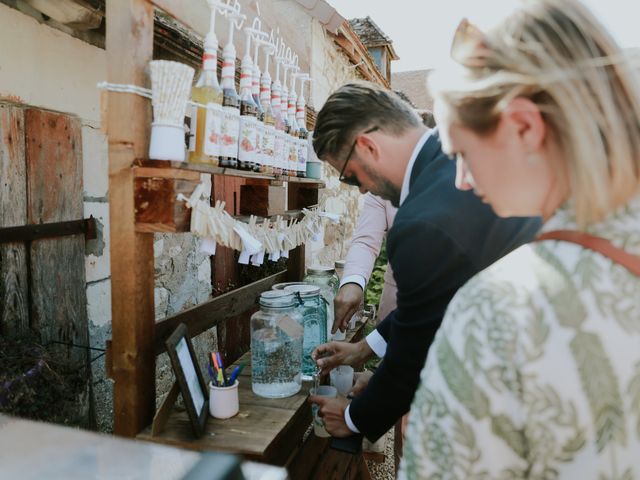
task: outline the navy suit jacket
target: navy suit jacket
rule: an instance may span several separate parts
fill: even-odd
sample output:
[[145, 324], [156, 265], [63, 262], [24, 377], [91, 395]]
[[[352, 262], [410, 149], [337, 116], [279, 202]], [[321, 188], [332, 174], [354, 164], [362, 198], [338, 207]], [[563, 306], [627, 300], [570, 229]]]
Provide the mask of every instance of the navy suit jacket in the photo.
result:
[[409, 410], [430, 345], [442, 321], [447, 305], [455, 293], [468, 279], [517, 247], [532, 240], [541, 226], [540, 218], [500, 218], [471, 191], [461, 191], [455, 188], [455, 163], [442, 152], [438, 134], [430, 135], [418, 156], [411, 172], [409, 194], [399, 209], [387, 239], [387, 252], [397, 285], [397, 308], [378, 325], [378, 330], [387, 342], [386, 354], [362, 394], [352, 400], [349, 414], [355, 426], [370, 440], [375, 441], [393, 426], [396, 421]]

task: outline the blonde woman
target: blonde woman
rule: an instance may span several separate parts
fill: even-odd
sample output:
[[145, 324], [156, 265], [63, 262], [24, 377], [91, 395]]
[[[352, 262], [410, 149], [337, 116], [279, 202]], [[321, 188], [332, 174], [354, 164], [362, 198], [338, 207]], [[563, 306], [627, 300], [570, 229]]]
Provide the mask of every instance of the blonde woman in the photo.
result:
[[501, 216], [543, 216], [546, 221], [539, 241], [523, 246], [471, 279], [453, 298], [429, 354], [412, 405], [400, 478], [459, 479], [640, 479], [640, 89], [634, 68], [606, 31], [583, 5], [573, 0], [534, 0], [524, 3], [492, 29], [483, 33], [464, 20], [452, 45], [453, 74], [434, 79], [437, 118], [445, 151], [458, 159], [457, 187], [473, 190]]

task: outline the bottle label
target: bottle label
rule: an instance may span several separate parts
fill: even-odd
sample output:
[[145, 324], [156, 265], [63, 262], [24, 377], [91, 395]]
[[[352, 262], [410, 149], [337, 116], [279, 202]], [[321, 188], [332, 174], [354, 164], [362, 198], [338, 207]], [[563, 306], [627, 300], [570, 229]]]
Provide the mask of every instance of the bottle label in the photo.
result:
[[238, 158], [238, 144], [240, 128], [240, 120], [239, 109], [226, 106], [228, 107], [223, 107], [223, 115], [221, 143], [221, 151], [220, 155], [223, 157]]
[[221, 152], [221, 140], [223, 117], [223, 113], [222, 106], [211, 101], [207, 106], [204, 143], [204, 151], [205, 155], [214, 156], [220, 156]]
[[217, 54], [208, 52], [207, 52], [203, 54], [203, 70], [212, 71], [216, 71], [217, 69]]
[[306, 165], [308, 158], [308, 143], [307, 139], [298, 139], [298, 167], [300, 171], [306, 171]]
[[288, 164], [288, 168], [293, 175], [298, 169], [298, 150], [297, 139], [296, 139], [288, 135], [289, 139], [289, 149]]
[[256, 123], [257, 126], [256, 131], [256, 149], [254, 158], [254, 162], [259, 165], [263, 165], [263, 153], [262, 155], [263, 138], [265, 134], [265, 125], [262, 121], [258, 120]]
[[256, 152], [257, 126], [258, 121], [257, 121], [256, 117], [245, 115], [240, 117], [240, 140], [239, 145], [238, 160], [242, 162], [255, 162]]
[[284, 132], [276, 130], [274, 141], [274, 168], [283, 168], [284, 156]]
[[261, 155], [262, 157], [262, 164], [266, 166], [275, 166], [274, 163], [275, 148], [276, 138], [275, 139], [276, 131], [274, 125], [265, 125], [264, 132], [262, 139]]
[[290, 146], [289, 137], [286, 133], [282, 133], [283, 149], [281, 168], [284, 170], [289, 170], [289, 166]]
[[191, 108], [191, 113], [189, 139], [189, 146], [188, 150], [191, 152], [194, 152], [196, 148], [197, 121], [198, 108], [199, 107], [193, 106]]

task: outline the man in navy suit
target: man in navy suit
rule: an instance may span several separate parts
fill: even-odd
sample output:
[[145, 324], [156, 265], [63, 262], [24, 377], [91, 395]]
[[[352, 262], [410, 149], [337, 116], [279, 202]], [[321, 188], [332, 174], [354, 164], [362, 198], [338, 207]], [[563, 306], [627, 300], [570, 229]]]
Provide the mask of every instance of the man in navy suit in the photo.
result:
[[374, 352], [383, 359], [365, 388], [351, 401], [342, 397], [331, 399], [311, 397], [310, 401], [318, 403], [328, 432], [339, 438], [361, 433], [374, 442], [395, 424], [409, 409], [429, 347], [444, 315], [447, 305], [457, 290], [471, 277], [517, 247], [531, 240], [541, 226], [540, 219], [503, 219], [498, 217], [470, 191], [462, 191], [455, 188], [455, 163], [442, 152], [437, 132], [426, 127], [413, 109], [392, 92], [373, 84], [361, 82], [345, 85], [332, 94], [318, 114], [313, 142], [317, 156], [339, 170], [341, 182], [358, 187], [362, 193], [370, 192], [391, 201], [399, 209], [387, 239], [387, 252], [397, 285], [397, 309], [388, 315], [367, 339], [355, 345], [330, 343], [320, 347], [314, 353], [329, 353], [333, 356], [316, 360], [324, 371], [338, 363], [356, 363]]

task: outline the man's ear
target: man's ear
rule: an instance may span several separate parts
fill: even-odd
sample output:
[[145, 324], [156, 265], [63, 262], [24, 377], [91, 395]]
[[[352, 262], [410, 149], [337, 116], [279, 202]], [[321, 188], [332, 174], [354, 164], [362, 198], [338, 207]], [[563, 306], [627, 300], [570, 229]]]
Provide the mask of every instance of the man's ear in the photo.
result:
[[358, 154], [360, 157], [369, 161], [378, 162], [382, 157], [381, 150], [382, 146], [380, 143], [381, 140], [368, 134], [361, 134], [357, 140], [357, 144]]
[[546, 134], [546, 126], [538, 105], [529, 99], [524, 97], [515, 97], [509, 104], [502, 113], [503, 119], [507, 121], [513, 128], [528, 152], [535, 152], [543, 147]]

